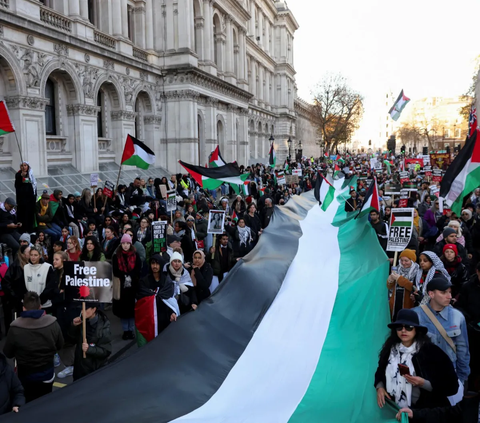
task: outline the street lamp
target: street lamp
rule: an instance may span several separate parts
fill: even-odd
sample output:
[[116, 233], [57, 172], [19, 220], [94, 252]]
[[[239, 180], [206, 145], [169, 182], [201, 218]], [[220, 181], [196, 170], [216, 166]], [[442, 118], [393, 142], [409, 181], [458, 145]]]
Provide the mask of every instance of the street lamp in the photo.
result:
[[290, 162], [291, 159], [291, 153], [292, 141], [290, 135], [287, 141], [288, 147], [288, 156]]
[[269, 139], [269, 140], [271, 143], [275, 141], [275, 137], [274, 139], [273, 135], [272, 133]]
[[298, 145], [298, 155], [300, 159], [300, 161], [303, 155], [302, 144], [301, 140], [299, 140]]

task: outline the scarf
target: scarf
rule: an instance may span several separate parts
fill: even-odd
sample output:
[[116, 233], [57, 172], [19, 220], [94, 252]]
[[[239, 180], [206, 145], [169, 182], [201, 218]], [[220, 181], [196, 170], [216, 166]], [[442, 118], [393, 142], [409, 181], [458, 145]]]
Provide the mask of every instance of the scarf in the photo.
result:
[[169, 263], [169, 270], [175, 281], [175, 282], [179, 282], [183, 273], [183, 265], [179, 270], [175, 270], [171, 263], [170, 265]]
[[37, 183], [30, 165], [29, 162], [25, 161], [20, 164], [27, 164], [28, 166], [28, 176], [32, 185], [33, 192], [35, 197], [37, 196]]
[[[43, 216], [45, 215], [48, 209], [48, 202], [46, 206], [43, 205], [41, 201], [40, 202], [40, 215]], [[46, 226], [46, 223], [44, 222], [38, 222], [38, 226]]]
[[419, 269], [419, 265], [411, 260], [412, 265], [408, 268], [403, 267], [400, 262], [399, 264], [397, 272], [401, 276], [405, 278], [410, 281], [414, 281], [417, 273]]
[[129, 273], [133, 271], [135, 269], [136, 261], [136, 255], [135, 251], [124, 251], [123, 248], [118, 256], [118, 262], [119, 270], [125, 273]]
[[417, 215], [413, 220], [414, 226], [417, 232], [418, 236], [421, 236], [421, 233], [419, 225], [420, 217], [417, 213]]
[[393, 346], [391, 350], [386, 371], [386, 390], [394, 398], [397, 405], [401, 408], [411, 406], [412, 385], [408, 383], [404, 377], [400, 375], [398, 365], [401, 364], [408, 366], [410, 370], [410, 375], [415, 376], [415, 371], [412, 360], [414, 354], [417, 353], [417, 345], [415, 341], [409, 348], [400, 343]]
[[461, 257], [460, 256], [456, 256], [453, 262], [449, 262], [443, 255], [441, 259], [443, 263], [446, 269], [446, 270], [449, 274], [450, 275], [455, 272], [458, 266], [462, 261]]
[[[202, 259], [201, 266], [200, 264], [199, 269], [203, 267], [205, 263], [205, 255], [203, 251], [201, 250], [196, 250], [193, 255], [194, 258], [195, 254], [200, 254]], [[195, 287], [197, 284], [196, 278], [195, 275], [195, 271], [196, 270], [192, 269], [191, 276], [192, 282]]]
[[240, 239], [240, 245], [245, 245], [246, 247], [248, 242], [249, 244], [251, 237], [251, 233], [250, 228], [246, 226], [244, 227], [243, 228], [238, 226], [239, 227], [237, 227]]
[[423, 275], [423, 271], [421, 268], [417, 273], [415, 283], [417, 289], [421, 290], [423, 294], [423, 298], [421, 302], [421, 305], [429, 303], [429, 297], [427, 294], [427, 286], [430, 281], [433, 277], [437, 271], [442, 273], [447, 279], [449, 281], [451, 280], [450, 276], [444, 266], [442, 262], [434, 252], [428, 251], [421, 252], [430, 258], [433, 263], [432, 267], [429, 270], [423, 281], [423, 285], [421, 282]]

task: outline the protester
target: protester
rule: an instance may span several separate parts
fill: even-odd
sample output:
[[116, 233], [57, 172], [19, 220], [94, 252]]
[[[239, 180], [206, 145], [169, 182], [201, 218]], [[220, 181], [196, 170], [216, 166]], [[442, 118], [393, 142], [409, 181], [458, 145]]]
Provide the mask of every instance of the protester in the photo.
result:
[[19, 412], [19, 408], [25, 404], [25, 396], [23, 387], [17, 375], [10, 365], [7, 362], [5, 355], [0, 353], [0, 415], [12, 412]]
[[193, 255], [193, 262], [190, 273], [191, 279], [195, 288], [196, 295], [198, 303], [199, 304], [204, 300], [210, 296], [210, 286], [212, 285], [213, 275], [213, 270], [209, 263], [207, 263], [205, 257], [205, 253], [201, 250], [196, 250]]
[[468, 282], [468, 271], [466, 267], [463, 263], [461, 258], [458, 254], [457, 246], [453, 244], [446, 244], [443, 248], [443, 254], [440, 258], [442, 262], [450, 277], [452, 285], [452, 302], [456, 302], [456, 298], [459, 294], [464, 283]]
[[94, 236], [86, 236], [85, 241], [80, 258], [81, 261], [106, 261], [105, 256], [101, 249], [98, 239]]
[[29, 163], [24, 160], [20, 165], [20, 169], [15, 176], [15, 184], [16, 198], [18, 203], [17, 210], [17, 217], [19, 222], [22, 222], [22, 232], [30, 233], [33, 229], [34, 225], [34, 212], [37, 194], [37, 183], [34, 175]]
[[75, 235], [71, 235], [67, 241], [67, 250], [66, 250], [68, 257], [69, 261], [78, 261], [80, 260], [80, 256], [82, 252], [78, 239]]
[[54, 213], [50, 204], [50, 197], [48, 193], [44, 192], [39, 200], [36, 204], [35, 209], [37, 225], [38, 230], [42, 230], [46, 234], [50, 235], [53, 241], [57, 241], [61, 235], [61, 228], [58, 224], [54, 222]]
[[222, 234], [220, 238], [217, 246], [212, 246], [210, 249], [210, 253], [207, 257], [207, 262], [210, 263], [213, 269], [213, 274], [217, 277], [220, 283], [228, 273], [233, 267], [236, 261], [233, 252], [232, 248], [228, 245], [229, 241], [229, 238], [227, 234]]
[[19, 232], [22, 226], [22, 222], [17, 222], [17, 219], [15, 211], [16, 203], [14, 199], [8, 196], [3, 203], [0, 203], [0, 242], [7, 244], [8, 247], [12, 249], [12, 253], [15, 255], [19, 248], [20, 233]]
[[388, 224], [380, 220], [380, 213], [376, 210], [372, 210], [370, 213], [370, 222], [377, 235], [380, 244], [384, 251], [386, 251], [388, 239]]
[[196, 310], [198, 302], [192, 280], [188, 271], [183, 265], [184, 261], [182, 255], [178, 252], [173, 252], [169, 263], [165, 268], [165, 272], [168, 279], [173, 282], [175, 286], [174, 295], [177, 300], [180, 313], [184, 314], [191, 310]]
[[3, 351], [7, 358], [15, 358], [17, 363], [18, 375], [24, 389], [25, 397], [27, 403], [52, 391], [54, 376], [54, 354], [63, 347], [64, 340], [60, 328], [55, 317], [47, 314], [41, 308], [41, 300], [36, 292], [27, 292], [23, 299], [23, 313], [11, 325]]
[[433, 251], [438, 256], [442, 256], [443, 249], [446, 244], [454, 244], [457, 248], [458, 254], [462, 259], [464, 263], [468, 263], [467, 253], [464, 247], [458, 241], [458, 237], [457, 230], [450, 227], [448, 227], [443, 230], [443, 239], [435, 244]]
[[231, 237], [232, 241], [233, 254], [236, 259], [241, 258], [248, 254], [255, 246], [255, 234], [253, 234], [250, 228], [246, 224], [244, 218], [239, 218], [236, 225], [232, 226], [226, 226], [226, 230]]

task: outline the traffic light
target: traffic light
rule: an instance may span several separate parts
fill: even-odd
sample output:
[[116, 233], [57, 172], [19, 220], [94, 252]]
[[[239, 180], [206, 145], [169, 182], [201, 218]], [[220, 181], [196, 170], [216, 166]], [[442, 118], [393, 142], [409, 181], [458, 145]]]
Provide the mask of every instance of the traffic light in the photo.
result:
[[387, 150], [391, 151], [394, 155], [395, 154], [396, 148], [396, 139], [395, 135], [391, 135], [387, 142]]
[[401, 149], [401, 153], [404, 155], [405, 155], [406, 147], [405, 145], [402, 145]]
[[450, 147], [448, 144], [446, 147], [446, 153], [449, 154], [450, 154]]
[[424, 145], [423, 150], [422, 154], [424, 155], [428, 155], [428, 147], [425, 146]]

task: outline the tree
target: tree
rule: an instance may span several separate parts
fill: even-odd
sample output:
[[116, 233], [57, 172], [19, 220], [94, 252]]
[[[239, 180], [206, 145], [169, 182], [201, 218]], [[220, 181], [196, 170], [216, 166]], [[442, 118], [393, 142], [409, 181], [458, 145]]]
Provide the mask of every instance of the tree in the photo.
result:
[[314, 121], [317, 128], [318, 135], [322, 137], [325, 143], [325, 151], [333, 151], [337, 148], [339, 144], [349, 142], [352, 136], [358, 127], [363, 116], [363, 98], [360, 94], [349, 87], [345, 78], [339, 74], [326, 76], [316, 87], [312, 94], [314, 98], [312, 111], [314, 116]]
[[435, 142], [438, 136], [442, 135], [443, 128], [447, 124], [434, 116], [427, 117], [425, 113], [414, 109], [409, 119], [401, 125], [397, 131], [397, 137], [401, 140], [404, 145], [408, 143], [412, 144], [416, 151], [418, 152], [419, 142], [427, 141], [430, 152], [435, 150]]
[[476, 87], [478, 82], [480, 78], [480, 54], [475, 60], [474, 73], [472, 77], [471, 83], [468, 89], [460, 98], [468, 103], [460, 109], [460, 114], [465, 120], [469, 120], [470, 111], [473, 104], [475, 104], [476, 98]]

